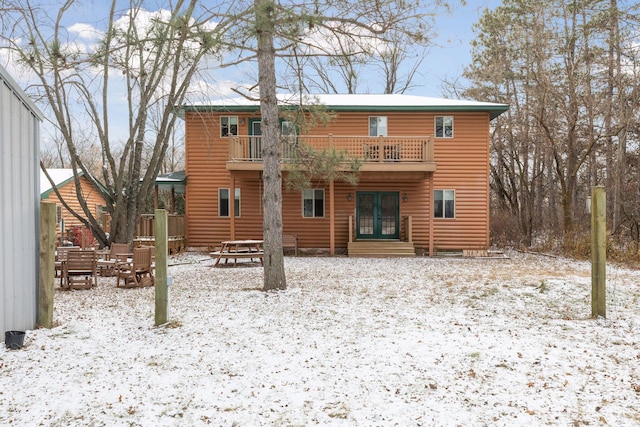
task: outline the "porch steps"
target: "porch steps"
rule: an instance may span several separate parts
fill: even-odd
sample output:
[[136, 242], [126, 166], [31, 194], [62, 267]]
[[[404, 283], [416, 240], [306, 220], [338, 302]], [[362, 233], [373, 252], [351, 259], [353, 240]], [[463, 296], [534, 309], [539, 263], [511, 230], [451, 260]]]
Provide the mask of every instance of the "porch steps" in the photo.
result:
[[415, 250], [413, 243], [395, 240], [360, 240], [348, 243], [348, 253], [349, 257], [416, 257]]

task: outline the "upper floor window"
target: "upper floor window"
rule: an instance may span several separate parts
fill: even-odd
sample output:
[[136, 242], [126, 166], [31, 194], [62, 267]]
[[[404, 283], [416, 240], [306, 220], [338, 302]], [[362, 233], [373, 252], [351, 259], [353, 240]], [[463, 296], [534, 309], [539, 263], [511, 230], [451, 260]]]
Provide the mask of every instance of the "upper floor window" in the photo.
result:
[[387, 136], [387, 116], [370, 116], [369, 119], [369, 136]]
[[304, 189], [303, 192], [303, 217], [308, 218], [320, 217], [324, 217], [324, 189]]
[[435, 137], [440, 138], [453, 138], [453, 116], [435, 116]]
[[[229, 198], [230, 190], [227, 188], [219, 188], [219, 217], [230, 217], [230, 209]], [[240, 188], [235, 188], [234, 208], [235, 212], [235, 217], [240, 217]]]
[[455, 190], [434, 190], [434, 218], [455, 218]]
[[221, 134], [220, 132], [221, 137], [227, 137], [230, 135], [238, 135], [238, 116], [221, 116], [220, 120], [221, 130]]
[[294, 122], [287, 120], [282, 120], [280, 124], [281, 128], [281, 134], [282, 140], [291, 143], [297, 143], [297, 130]]

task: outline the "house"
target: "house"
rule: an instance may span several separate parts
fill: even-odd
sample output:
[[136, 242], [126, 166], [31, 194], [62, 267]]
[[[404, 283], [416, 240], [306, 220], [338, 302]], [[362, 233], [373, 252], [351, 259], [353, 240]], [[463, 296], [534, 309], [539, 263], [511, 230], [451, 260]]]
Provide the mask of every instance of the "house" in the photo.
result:
[[[304, 144], [318, 150], [332, 147], [346, 152], [362, 161], [357, 185], [340, 182], [317, 181], [310, 188], [295, 192], [283, 190], [283, 233], [298, 236], [298, 247], [303, 251], [326, 251], [331, 254], [370, 255], [432, 254], [442, 251], [486, 251], [489, 246], [489, 170], [491, 121], [508, 109], [508, 105], [404, 95], [338, 95], [312, 95], [302, 100], [292, 95], [278, 95], [281, 113], [283, 176], [287, 175], [288, 152]], [[186, 125], [186, 235], [190, 247], [212, 247], [225, 240], [262, 237], [262, 199], [261, 122], [258, 102], [242, 98], [234, 98], [203, 105], [184, 106], [182, 112]], [[296, 129], [285, 112], [295, 111], [296, 105], [322, 104], [331, 115], [330, 121], [303, 132]]]
[[[41, 169], [40, 174], [40, 199], [43, 201], [48, 201], [56, 204], [57, 217], [56, 232], [61, 240], [71, 239], [74, 236], [67, 236], [72, 230], [84, 227], [83, 223], [64, 207], [55, 191], [45, 174]], [[77, 196], [74, 174], [72, 169], [64, 169], [48, 168], [47, 172], [53, 181], [64, 201], [76, 212], [83, 216], [84, 214]], [[78, 171], [81, 191], [84, 199], [91, 210], [92, 214], [99, 220], [104, 213], [106, 204], [104, 196], [105, 193], [98, 188], [86, 177], [82, 171]], [[83, 233], [86, 239], [93, 239], [88, 231]], [[75, 242], [76, 244], [84, 246], [81, 242]]]
[[0, 260], [0, 333], [4, 342], [4, 332], [14, 330], [25, 331], [36, 327], [39, 273], [38, 269], [39, 257], [39, 183], [38, 179], [40, 134], [40, 124], [44, 116], [31, 100], [4, 68], [0, 66], [0, 217], [0, 245], [2, 245]]

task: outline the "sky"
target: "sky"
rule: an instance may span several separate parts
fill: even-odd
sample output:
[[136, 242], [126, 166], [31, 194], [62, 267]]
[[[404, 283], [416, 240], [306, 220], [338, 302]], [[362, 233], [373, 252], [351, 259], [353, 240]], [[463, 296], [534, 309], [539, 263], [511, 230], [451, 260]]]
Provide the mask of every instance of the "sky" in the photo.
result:
[[[478, 20], [485, 8], [492, 9], [501, 4], [501, 0], [466, 1], [467, 5], [455, 5], [450, 15], [441, 14], [436, 19], [436, 31], [438, 35], [434, 45], [414, 80], [414, 85], [407, 94], [439, 97], [447, 95], [443, 88], [443, 80], [455, 80], [461, 76], [464, 68], [471, 60], [470, 43], [474, 36], [472, 27]], [[108, 2], [84, 1], [74, 6], [68, 14], [68, 18], [65, 22], [68, 28], [80, 29], [103, 26], [107, 13]], [[213, 79], [220, 83], [213, 97], [235, 95], [230, 89], [238, 77], [245, 74], [245, 70], [236, 68], [228, 68], [214, 72]], [[19, 83], [23, 82], [12, 63], [0, 51], [0, 62]], [[126, 113], [126, 106], [123, 102], [122, 106], [116, 106], [112, 114]], [[125, 100], [123, 93], [121, 97], [113, 96], [111, 101], [114, 105]], [[51, 9], [50, 0], [33, 1]], [[194, 82], [193, 87], [198, 88], [195, 92], [200, 93], [199, 88], [208, 86], [209, 82], [198, 84]], [[359, 88], [368, 86], [366, 80], [362, 79]], [[91, 42], [91, 37], [85, 37], [84, 41]], [[47, 132], [43, 132], [43, 137], [47, 140]], [[120, 114], [120, 121], [125, 117]], [[111, 126], [112, 131], [118, 127]], [[371, 85], [375, 89], [380, 87]]]
[[446, 79], [453, 80], [461, 76], [465, 66], [469, 65], [471, 61], [471, 43], [474, 37], [472, 26], [478, 22], [483, 11], [488, 8], [492, 10], [501, 4], [502, 0], [468, 0], [466, 6], [457, 6], [451, 15], [438, 17], [437, 22], [437, 29], [439, 36], [437, 40], [437, 45], [431, 51], [424, 66], [423, 73], [425, 84], [421, 87], [415, 89], [417, 95], [440, 96], [446, 95], [440, 90], [442, 81]]

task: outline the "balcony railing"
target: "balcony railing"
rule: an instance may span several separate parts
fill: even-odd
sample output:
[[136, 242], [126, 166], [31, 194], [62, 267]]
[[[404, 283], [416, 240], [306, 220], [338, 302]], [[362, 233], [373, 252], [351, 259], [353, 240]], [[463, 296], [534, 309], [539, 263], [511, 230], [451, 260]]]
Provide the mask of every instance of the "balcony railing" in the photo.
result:
[[[292, 159], [297, 149], [303, 144], [317, 151], [327, 150], [333, 148], [339, 151], [344, 151], [350, 156], [365, 162], [394, 162], [433, 163], [433, 136], [417, 137], [402, 137], [398, 136], [386, 137], [336, 136], [332, 135], [320, 136], [298, 136], [281, 137], [281, 157], [284, 163]], [[262, 136], [232, 136], [229, 141], [229, 160], [237, 162], [262, 161]]]

